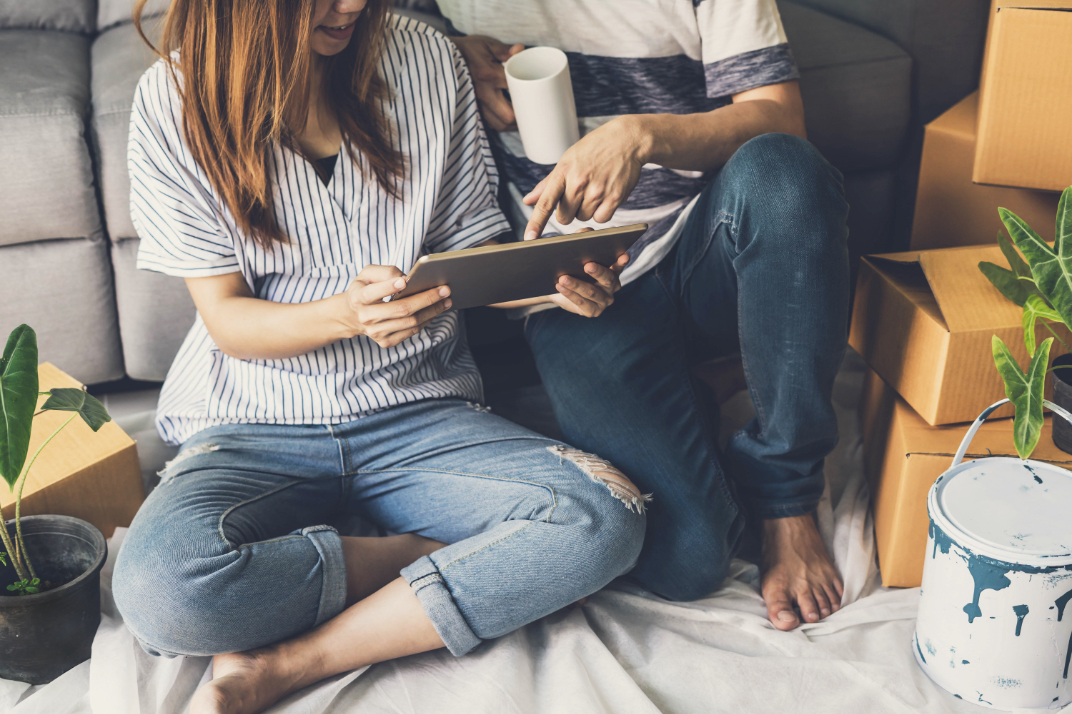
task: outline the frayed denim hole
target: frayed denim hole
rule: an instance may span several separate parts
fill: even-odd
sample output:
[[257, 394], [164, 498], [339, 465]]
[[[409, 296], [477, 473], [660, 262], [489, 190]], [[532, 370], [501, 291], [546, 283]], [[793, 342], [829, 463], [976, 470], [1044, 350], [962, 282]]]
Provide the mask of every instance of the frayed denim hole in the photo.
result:
[[560, 460], [568, 460], [576, 466], [593, 481], [606, 487], [613, 497], [623, 502], [628, 510], [642, 514], [647, 504], [653, 500], [652, 494], [641, 494], [622, 472], [607, 461], [585, 452], [562, 445], [548, 446], [548, 451], [559, 456]]

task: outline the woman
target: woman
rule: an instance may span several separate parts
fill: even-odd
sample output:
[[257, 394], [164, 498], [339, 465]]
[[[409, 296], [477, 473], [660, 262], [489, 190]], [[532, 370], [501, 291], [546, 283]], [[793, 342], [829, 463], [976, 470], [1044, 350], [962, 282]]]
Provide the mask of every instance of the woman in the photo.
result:
[[[472, 247], [508, 230], [494, 200], [496, 176], [463, 60], [446, 40], [419, 23], [388, 18], [385, 0], [175, 1], [164, 26], [164, 55], [141, 79], [134, 101], [129, 148], [132, 216], [141, 240], [139, 267], [185, 278], [199, 314], [161, 390], [157, 427], [167, 441], [184, 445], [131, 525], [115, 568], [113, 594], [127, 624], [148, 652], [214, 656], [214, 680], [197, 694], [191, 712], [257, 712], [288, 693], [338, 672], [445, 646], [456, 656], [590, 594], [632, 567], [645, 529], [640, 494], [614, 467], [491, 415], [478, 405], [482, 387], [445, 287], [384, 303], [405, 286], [404, 274], [422, 253]], [[380, 538], [342, 537], [330, 524], [355, 513], [398, 535]], [[556, 298], [583, 313], [586, 299], [564, 287]]]

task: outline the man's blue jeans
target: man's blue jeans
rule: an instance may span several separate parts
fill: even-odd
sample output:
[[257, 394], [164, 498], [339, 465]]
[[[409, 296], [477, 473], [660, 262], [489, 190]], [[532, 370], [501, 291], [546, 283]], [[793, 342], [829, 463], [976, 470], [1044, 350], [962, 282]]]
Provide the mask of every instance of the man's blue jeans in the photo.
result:
[[646, 521], [638, 503], [628, 505], [610, 490], [578, 452], [460, 400], [434, 399], [391, 408], [339, 425], [234, 424], [209, 428], [190, 438], [136, 516], [116, 561], [112, 587], [117, 607], [144, 648], [154, 654], [207, 655], [246, 650], [289, 639], [339, 614], [345, 607], [347, 574], [340, 537], [331, 524], [355, 514], [393, 532], [417, 534], [449, 544], [401, 570], [448, 649], [457, 655], [589, 595], [632, 567], [640, 550]]
[[[836, 444], [837, 426], [831, 400], [833, 382], [845, 349], [849, 290], [846, 217], [841, 175], [808, 142], [786, 134], [767, 134], [745, 143], [707, 186], [673, 251], [653, 270], [624, 287], [601, 317], [589, 319], [554, 309], [529, 316], [525, 331], [566, 441], [610, 460], [645, 492], [652, 492], [645, 546], [631, 576], [649, 590], [673, 600], [692, 600], [706, 595], [722, 582], [745, 522], [723, 471], [728, 471], [750, 516], [763, 519], [805, 514], [815, 509], [823, 491], [823, 460]], [[717, 419], [693, 381], [690, 368], [699, 361], [740, 350], [756, 418], [734, 436], [724, 454], [716, 450]]]

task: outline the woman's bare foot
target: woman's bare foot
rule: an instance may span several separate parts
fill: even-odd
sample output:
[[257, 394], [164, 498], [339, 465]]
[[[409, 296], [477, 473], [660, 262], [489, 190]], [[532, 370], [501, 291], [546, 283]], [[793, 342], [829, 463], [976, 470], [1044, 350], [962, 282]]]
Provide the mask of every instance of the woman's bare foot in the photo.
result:
[[274, 647], [261, 650], [218, 655], [213, 658], [213, 680], [197, 691], [191, 702], [189, 714], [254, 714], [262, 711], [291, 692], [305, 686], [300, 677], [283, 666], [282, 659]]
[[199, 689], [191, 701], [190, 714], [251, 714], [262, 711], [288, 692], [279, 690], [283, 684], [275, 674], [270, 657], [259, 656], [254, 652], [216, 655], [213, 659], [213, 680]]
[[791, 630], [801, 623], [794, 609], [794, 603], [806, 622], [816, 622], [839, 609], [843, 590], [841, 580], [823, 543], [812, 515], [808, 515], [764, 520], [761, 571], [761, 592], [768, 609], [768, 616], [774, 627], [780, 630]]

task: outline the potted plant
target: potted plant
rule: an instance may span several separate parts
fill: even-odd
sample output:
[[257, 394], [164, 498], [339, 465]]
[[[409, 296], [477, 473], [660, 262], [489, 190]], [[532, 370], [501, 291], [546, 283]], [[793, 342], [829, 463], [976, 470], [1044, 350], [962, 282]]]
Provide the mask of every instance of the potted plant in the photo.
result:
[[[1026, 460], [1039, 441], [1043, 419], [1043, 393], [1047, 371], [1054, 371], [1054, 402], [1072, 412], [1072, 355], [1063, 355], [1054, 360], [1053, 370], [1048, 370], [1050, 349], [1055, 338], [1071, 353], [1071, 348], [1052, 327], [1051, 322], [1072, 327], [1072, 186], [1062, 192], [1057, 209], [1055, 239], [1053, 247], [1046, 242], [1019, 217], [1004, 208], [999, 208], [999, 214], [1012, 242], [999, 232], [998, 243], [1009, 264], [1007, 269], [988, 262], [980, 262], [979, 268], [995, 287], [1010, 300], [1023, 308], [1023, 336], [1031, 362], [1024, 372], [1000, 338], [993, 336], [992, 343], [995, 364], [1005, 384], [1006, 394], [1015, 407], [1014, 444], [1019, 456]], [[1072, 454], [1072, 426], [1061, 420], [1055, 420], [1053, 431], [1055, 445]], [[1035, 337], [1038, 320], [1052, 335], [1038, 345]]]
[[[81, 417], [95, 433], [111, 419], [101, 403], [82, 389], [58, 388], [39, 393], [37, 341], [33, 329], [22, 324], [10, 334], [0, 360], [0, 475], [15, 495], [15, 518], [0, 529], [0, 678], [45, 684], [89, 657], [92, 641], [100, 620], [99, 575], [107, 553], [105, 537], [95, 526], [74, 517], [45, 515], [21, 517], [21, 501], [28, 474], [41, 451], [76, 417]], [[49, 411], [71, 412], [71, 416], [42, 442], [27, 464], [33, 418]], [[38, 401], [43, 395], [49, 398], [38, 408]]]

